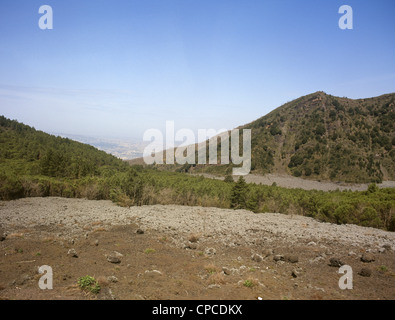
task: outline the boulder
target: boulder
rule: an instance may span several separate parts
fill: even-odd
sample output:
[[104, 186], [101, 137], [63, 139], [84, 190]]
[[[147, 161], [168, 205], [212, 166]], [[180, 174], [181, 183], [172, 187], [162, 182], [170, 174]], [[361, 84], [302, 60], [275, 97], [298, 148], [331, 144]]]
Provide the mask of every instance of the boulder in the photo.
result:
[[294, 255], [286, 255], [284, 258], [285, 261], [291, 263], [297, 263], [299, 260], [298, 256]]
[[345, 264], [338, 258], [334, 257], [332, 258], [331, 258], [329, 262], [329, 266], [333, 267], [337, 267], [339, 268]]
[[373, 254], [369, 253], [364, 253], [361, 258], [361, 261], [365, 263], [369, 263], [375, 261], [375, 256], [374, 258]]
[[78, 258], [78, 255], [75, 249], [71, 248], [73, 249], [68, 250], [68, 253], [66, 253], [70, 256], [74, 258]]
[[368, 268], [363, 268], [357, 273], [361, 276], [366, 277], [370, 277], [372, 273], [372, 271]]

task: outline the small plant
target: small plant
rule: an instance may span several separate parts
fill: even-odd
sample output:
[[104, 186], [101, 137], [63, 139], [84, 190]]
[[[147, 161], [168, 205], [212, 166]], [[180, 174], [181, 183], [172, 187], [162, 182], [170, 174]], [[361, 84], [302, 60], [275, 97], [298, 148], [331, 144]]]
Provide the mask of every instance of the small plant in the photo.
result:
[[89, 291], [94, 294], [98, 294], [99, 293], [101, 288], [97, 281], [96, 282], [95, 278], [87, 275], [88, 276], [80, 277], [78, 280], [78, 284], [82, 290], [86, 290]]
[[378, 270], [383, 273], [387, 272], [388, 270], [388, 268], [384, 265], [382, 265], [378, 267]]
[[254, 282], [251, 280], [248, 279], [244, 281], [243, 285], [248, 288], [252, 288], [254, 286]]
[[41, 252], [37, 252], [36, 255], [37, 256], [41, 256]]
[[144, 250], [144, 253], [147, 254], [154, 253], [155, 251], [156, 250], [152, 248], [148, 248]]

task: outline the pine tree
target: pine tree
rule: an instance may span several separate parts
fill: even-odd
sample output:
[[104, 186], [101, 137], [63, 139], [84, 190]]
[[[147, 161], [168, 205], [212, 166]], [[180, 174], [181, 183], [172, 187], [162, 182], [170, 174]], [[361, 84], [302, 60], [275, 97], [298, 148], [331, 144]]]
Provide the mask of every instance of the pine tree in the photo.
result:
[[232, 189], [231, 196], [231, 208], [238, 209], [243, 209], [247, 207], [247, 198], [248, 186], [245, 180], [241, 175], [239, 179]]

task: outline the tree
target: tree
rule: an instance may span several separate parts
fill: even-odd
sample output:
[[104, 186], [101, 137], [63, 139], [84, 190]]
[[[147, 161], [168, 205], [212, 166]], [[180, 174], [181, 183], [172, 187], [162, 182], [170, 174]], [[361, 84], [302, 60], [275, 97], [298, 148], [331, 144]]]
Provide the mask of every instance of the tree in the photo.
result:
[[247, 207], [247, 196], [248, 186], [245, 180], [241, 175], [237, 182], [232, 189], [231, 196], [231, 208], [238, 209], [243, 209]]

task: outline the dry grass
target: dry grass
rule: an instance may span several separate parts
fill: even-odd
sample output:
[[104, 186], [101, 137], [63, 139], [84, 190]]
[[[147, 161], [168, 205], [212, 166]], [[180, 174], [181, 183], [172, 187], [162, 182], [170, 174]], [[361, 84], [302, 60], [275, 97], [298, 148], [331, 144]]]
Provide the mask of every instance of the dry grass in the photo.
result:
[[207, 273], [212, 274], [218, 273], [222, 271], [220, 267], [213, 265], [215, 264], [207, 264], [209, 265], [205, 265], [204, 268]]
[[211, 275], [210, 274], [209, 280], [209, 284], [215, 284], [219, 285], [224, 284], [226, 283], [224, 274], [222, 273], [215, 273]]

